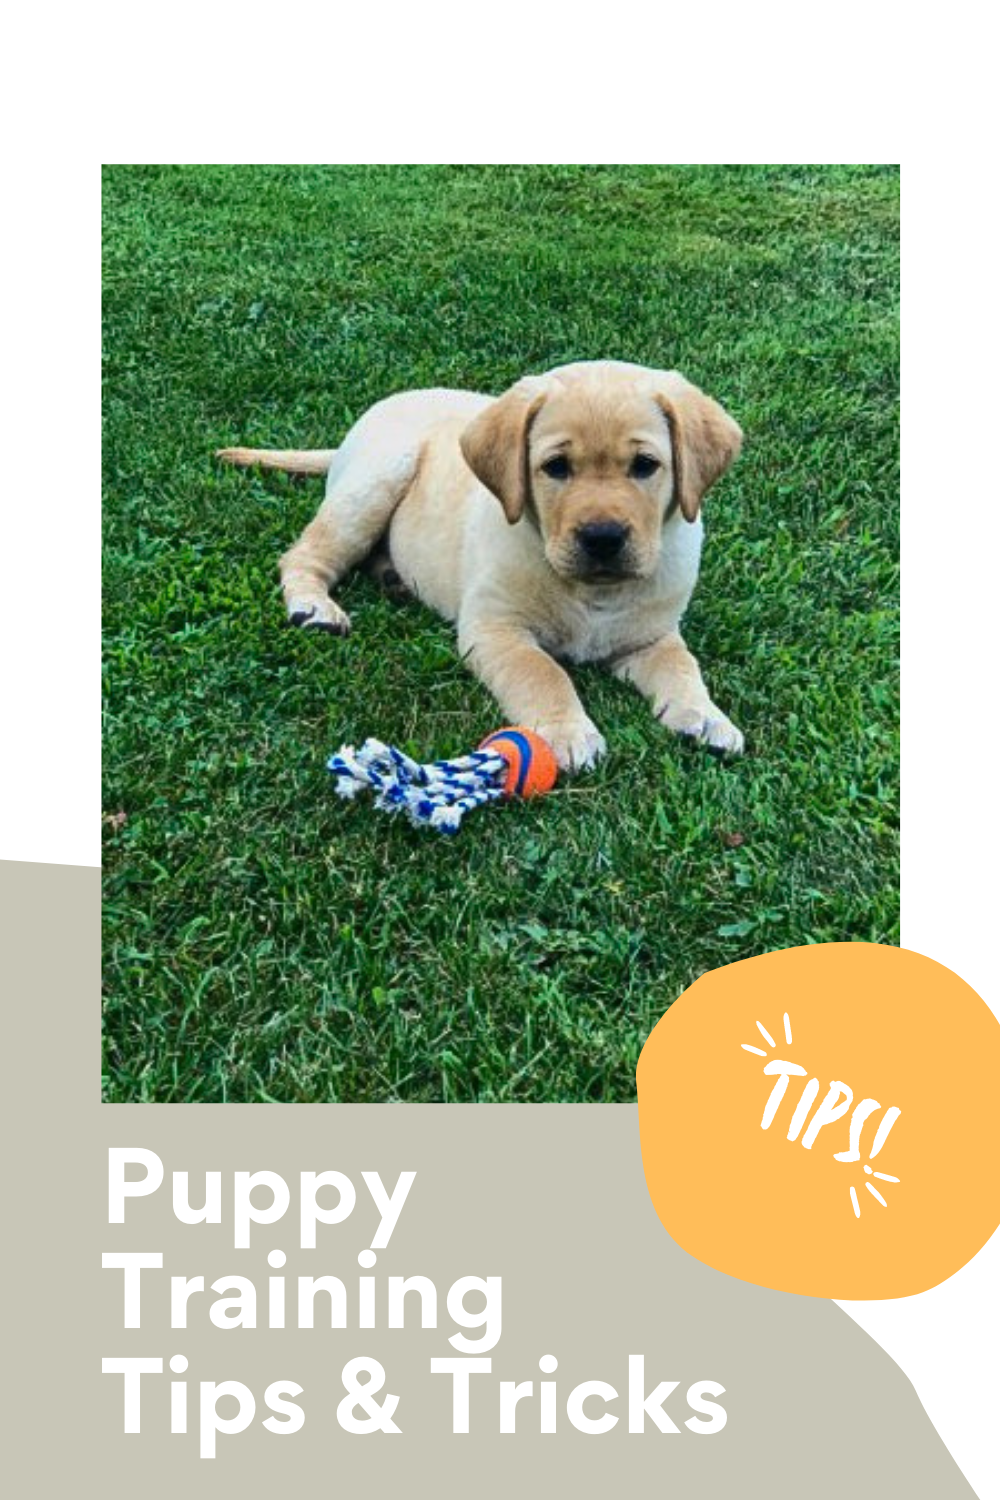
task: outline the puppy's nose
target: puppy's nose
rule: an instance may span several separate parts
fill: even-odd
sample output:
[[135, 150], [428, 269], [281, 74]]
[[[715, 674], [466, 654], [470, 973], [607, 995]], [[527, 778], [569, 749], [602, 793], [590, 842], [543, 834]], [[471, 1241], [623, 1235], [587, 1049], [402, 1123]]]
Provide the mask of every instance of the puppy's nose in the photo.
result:
[[596, 561], [606, 563], [614, 561], [623, 549], [629, 534], [628, 526], [615, 522], [595, 522], [580, 526], [577, 530], [577, 541], [588, 557]]

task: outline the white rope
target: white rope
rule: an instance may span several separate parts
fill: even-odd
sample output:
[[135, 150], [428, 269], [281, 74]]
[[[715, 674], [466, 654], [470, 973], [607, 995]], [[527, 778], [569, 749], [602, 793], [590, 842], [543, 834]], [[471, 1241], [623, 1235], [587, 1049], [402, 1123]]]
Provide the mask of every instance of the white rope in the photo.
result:
[[336, 792], [349, 800], [366, 790], [374, 792], [376, 806], [389, 812], [404, 810], [414, 824], [447, 833], [456, 833], [466, 813], [503, 796], [508, 766], [504, 757], [489, 751], [477, 751], [455, 759], [419, 764], [396, 748], [369, 737], [359, 749], [345, 744], [327, 763], [336, 780]]

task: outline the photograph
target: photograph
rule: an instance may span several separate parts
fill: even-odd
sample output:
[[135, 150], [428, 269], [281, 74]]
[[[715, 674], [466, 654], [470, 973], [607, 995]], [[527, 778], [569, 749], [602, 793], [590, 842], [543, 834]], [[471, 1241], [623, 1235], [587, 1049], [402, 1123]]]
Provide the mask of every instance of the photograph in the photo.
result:
[[107, 1103], [635, 1103], [638, 1055], [661, 1017], [704, 974], [776, 950], [840, 943], [899, 944], [899, 168], [894, 165], [366, 165], [113, 165], [103, 167], [103, 1101]]

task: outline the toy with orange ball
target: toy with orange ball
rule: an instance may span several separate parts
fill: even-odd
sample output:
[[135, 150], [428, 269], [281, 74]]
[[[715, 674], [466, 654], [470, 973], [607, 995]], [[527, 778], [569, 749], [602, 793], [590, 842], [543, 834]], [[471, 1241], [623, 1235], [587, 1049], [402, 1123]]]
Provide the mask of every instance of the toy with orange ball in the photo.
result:
[[521, 725], [500, 729], [486, 738], [474, 752], [454, 759], [419, 764], [395, 747], [370, 738], [358, 749], [346, 744], [327, 762], [340, 796], [351, 799], [366, 789], [374, 792], [376, 806], [388, 811], [404, 811], [416, 825], [447, 833], [457, 832], [465, 815], [477, 807], [508, 797], [533, 797], [553, 789], [559, 770], [552, 750], [541, 737]]

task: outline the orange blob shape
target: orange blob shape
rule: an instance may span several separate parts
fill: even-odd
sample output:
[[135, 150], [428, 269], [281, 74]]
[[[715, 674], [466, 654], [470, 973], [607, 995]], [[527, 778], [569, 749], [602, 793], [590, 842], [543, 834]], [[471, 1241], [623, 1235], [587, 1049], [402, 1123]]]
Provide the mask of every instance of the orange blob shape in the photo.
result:
[[702, 1262], [745, 1281], [790, 1292], [842, 1300], [894, 1298], [926, 1291], [960, 1269], [986, 1242], [1000, 1221], [1000, 1115], [997, 1107], [1000, 1025], [979, 996], [952, 971], [917, 953], [880, 945], [843, 942], [767, 953], [705, 974], [678, 999], [648, 1037], [637, 1067], [641, 1151], [648, 1189], [660, 1220], [676, 1242]]
[[514, 726], [501, 729], [487, 737], [478, 748], [482, 750], [487, 748], [502, 756], [509, 766], [504, 788], [506, 796], [532, 797], [552, 790], [558, 776], [558, 765], [550, 746], [534, 732], [522, 726]]

